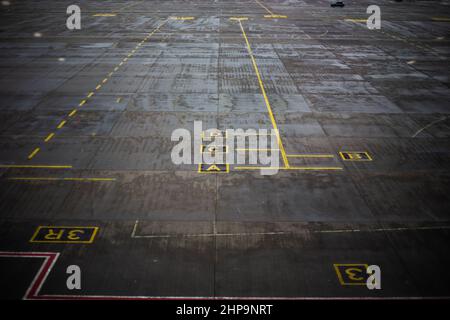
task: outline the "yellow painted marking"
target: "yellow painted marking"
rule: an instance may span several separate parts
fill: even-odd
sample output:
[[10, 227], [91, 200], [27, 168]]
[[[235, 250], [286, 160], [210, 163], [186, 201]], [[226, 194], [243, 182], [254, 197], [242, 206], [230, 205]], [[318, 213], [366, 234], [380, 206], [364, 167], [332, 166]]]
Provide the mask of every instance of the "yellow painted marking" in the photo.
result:
[[[38, 226], [32, 237], [29, 242], [32, 243], [47, 243], [86, 244], [92, 244], [98, 232], [99, 227], [89, 226]], [[87, 238], [83, 240], [82, 235], [87, 235]]]
[[365, 22], [363, 23], [367, 22], [367, 19], [345, 19], [345, 21], [350, 22]]
[[[147, 35], [146, 39], [150, 37], [156, 32], [166, 23], [167, 23], [168, 19], [166, 20], [159, 24], [160, 25]], [[82, 107], [87, 101], [87, 99], [91, 98], [94, 94], [94, 92], [90, 92], [87, 97], [87, 98], [83, 100], [79, 103], [79, 107]], [[33, 150], [33, 151], [28, 157], [28, 159], [32, 159], [40, 150], [40, 148], [37, 148]], [[108, 81], [108, 77], [112, 76], [113, 72], [110, 72], [107, 77], [103, 79], [102, 84], [104, 84]], [[59, 124], [57, 128], [60, 129], [65, 125], [66, 121], [64, 120]], [[77, 110], [75, 109], [69, 114], [69, 118], [70, 117], [76, 114]], [[107, 16], [111, 16], [116, 14], [97, 14], [97, 16], [101, 16], [102, 15]], [[120, 62], [119, 66], [122, 66], [124, 62], [128, 60], [128, 58], [126, 58]], [[99, 90], [102, 86], [101, 84], [98, 84], [95, 89], [95, 90]], [[117, 65], [114, 70], [115, 71], [119, 70]], [[46, 137], [50, 140], [52, 138]]]
[[271, 16], [276, 15], [271, 11], [264, 5], [259, 1], [257, 0], [255, 0], [256, 3], [263, 8], [271, 15], [273, 15]]
[[[229, 164], [204, 164], [200, 163], [198, 166], [198, 172], [201, 173], [229, 173]], [[225, 166], [225, 170], [223, 170], [218, 166]], [[208, 166], [208, 168], [202, 168], [202, 165]]]
[[120, 97], [118, 98], [117, 98], [116, 102], [119, 103], [120, 103], [122, 98]]
[[286, 19], [289, 17], [285, 15], [264, 15], [264, 18], [275, 19]]
[[30, 161], [40, 150], [40, 148], [35, 148], [37, 149], [34, 149], [30, 155], [29, 154], [28, 158]]
[[70, 117], [74, 116], [77, 112], [77, 109], [73, 109], [69, 115], [69, 117]]
[[450, 18], [446, 17], [432, 17], [433, 22], [434, 21], [443, 22], [450, 22]]
[[114, 178], [65, 178], [45, 177], [11, 177], [6, 179], [7, 180], [20, 181], [67, 181], [88, 182], [101, 182], [116, 181], [116, 179]]
[[344, 161], [373, 161], [373, 160], [369, 153], [365, 151], [343, 151], [339, 152], [339, 154]]
[[0, 168], [21, 168], [40, 169], [71, 169], [72, 167], [73, 166], [65, 165], [10, 165], [0, 164]]
[[273, 167], [253, 166], [249, 166], [247, 167], [236, 167], [233, 169], [240, 170], [256, 170], [267, 169], [286, 170], [343, 170], [343, 168], [341, 167], [291, 167], [293, 166], [287, 167]]
[[44, 141], [47, 142], [51, 140], [55, 134], [54, 133], [50, 133], [45, 139]]
[[266, 149], [250, 148], [236, 148], [236, 151], [279, 151], [279, 149]]
[[248, 20], [248, 17], [230, 17], [230, 20], [235, 21], [244, 21]]
[[330, 154], [290, 154], [286, 156], [288, 157], [303, 158], [334, 158], [334, 155]]
[[61, 122], [57, 127], [57, 129], [61, 129], [66, 123], [66, 120], [65, 120], [61, 121]]
[[247, 49], [251, 59], [258, 81], [269, 115], [273, 128], [277, 137], [278, 142], [279, 146], [282, 156], [285, 167], [289, 167], [289, 162], [281, 139], [276, 121], [267, 95], [263, 84], [259, 70], [255, 59], [248, 39], [244, 29], [240, 20], [238, 20], [244, 38], [247, 46]]
[[169, 19], [174, 20], [194, 20], [195, 18], [196, 17], [188, 16], [180, 16], [182, 17], [176, 16], [172, 16], [174, 17], [170, 17]]
[[93, 15], [95, 17], [114, 17], [117, 15], [114, 13], [98, 13]]
[[[359, 276], [357, 274], [366, 276], [366, 271], [369, 265], [365, 264], [359, 264], [333, 264], [336, 273], [339, 281], [341, 285], [366, 285], [366, 278]], [[345, 281], [344, 278], [339, 267], [344, 267], [343, 271], [345, 272]]]

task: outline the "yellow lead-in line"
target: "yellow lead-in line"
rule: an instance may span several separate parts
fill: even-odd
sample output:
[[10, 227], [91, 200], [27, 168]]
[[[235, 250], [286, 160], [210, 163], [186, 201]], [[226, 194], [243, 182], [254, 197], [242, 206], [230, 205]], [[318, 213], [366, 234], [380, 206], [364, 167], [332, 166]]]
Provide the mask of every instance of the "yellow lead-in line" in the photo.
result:
[[238, 20], [241, 30], [247, 46], [247, 49], [251, 59], [258, 81], [260, 87], [269, 115], [273, 128], [277, 137], [278, 142], [279, 146], [282, 156], [285, 167], [289, 167], [289, 163], [279, 132], [275, 118], [268, 98], [264, 87], [258, 67], [255, 59], [248, 39], [242, 24], [241, 20]]
[[275, 14], [271, 11], [264, 5], [259, 1], [257, 0], [255, 0], [256, 3], [263, 8], [269, 13], [273, 16]]
[[114, 178], [64, 178], [44, 177], [12, 177], [10, 178], [6, 178], [6, 180], [23, 181], [69, 181], [90, 182], [101, 182], [106, 181], [104, 182], [113, 181], [117, 180]]

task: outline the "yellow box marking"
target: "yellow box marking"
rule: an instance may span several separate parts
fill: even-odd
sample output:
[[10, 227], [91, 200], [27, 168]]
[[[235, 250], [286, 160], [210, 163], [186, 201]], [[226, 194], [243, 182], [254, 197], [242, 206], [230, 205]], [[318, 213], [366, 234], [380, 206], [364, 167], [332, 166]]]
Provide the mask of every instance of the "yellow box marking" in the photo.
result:
[[91, 244], [94, 240], [97, 233], [98, 233], [99, 227], [89, 226], [38, 226], [38, 227], [29, 242], [34, 243], [54, 243]]
[[198, 165], [198, 172], [201, 173], [229, 173], [229, 164], [202, 164], [202, 163]]
[[366, 283], [368, 276], [366, 271], [368, 267], [368, 264], [355, 263], [353, 264], [333, 264], [336, 273], [340, 284], [343, 286], [348, 285], [366, 285]]
[[372, 157], [370, 156], [368, 152], [364, 151], [341, 151], [339, 153], [343, 161], [373, 161]]

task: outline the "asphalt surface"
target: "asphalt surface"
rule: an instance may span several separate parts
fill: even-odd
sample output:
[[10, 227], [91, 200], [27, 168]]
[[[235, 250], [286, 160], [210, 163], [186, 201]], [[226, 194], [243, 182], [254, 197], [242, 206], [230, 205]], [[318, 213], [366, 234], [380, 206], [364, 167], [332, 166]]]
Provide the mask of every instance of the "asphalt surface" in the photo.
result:
[[[345, 1], [345, 8], [332, 8], [326, 0], [273, 1], [77, 1], [81, 9], [81, 30], [66, 29], [66, 9], [74, 1], [11, 1], [0, 4], [0, 298], [11, 299], [122, 297], [245, 297], [338, 298], [449, 297], [450, 189], [450, 130], [449, 111], [450, 3], [446, 1], [378, 1], [382, 14], [382, 29], [369, 31], [364, 21], [369, 1]], [[171, 159], [173, 129], [192, 129], [194, 121], [202, 121], [204, 128], [270, 129], [277, 125], [289, 166], [280, 158], [280, 172], [275, 175], [261, 175], [259, 171], [231, 164], [228, 172], [202, 174], [196, 164], [175, 165]], [[382, 290], [368, 290], [361, 265], [379, 265]], [[82, 289], [70, 291], [66, 285], [68, 265], [80, 266]], [[361, 158], [345, 158], [347, 153], [358, 152]], [[264, 98], [258, 74], [270, 105]]]

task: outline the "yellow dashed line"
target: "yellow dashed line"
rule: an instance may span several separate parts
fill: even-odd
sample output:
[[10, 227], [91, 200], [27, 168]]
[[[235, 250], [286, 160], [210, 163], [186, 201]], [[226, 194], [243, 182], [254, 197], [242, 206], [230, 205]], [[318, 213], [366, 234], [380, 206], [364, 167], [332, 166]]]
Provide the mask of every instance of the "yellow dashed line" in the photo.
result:
[[58, 124], [57, 129], [61, 129], [66, 123], [66, 120], [62, 120], [64, 121], [61, 121], [59, 125]]
[[45, 139], [44, 141], [47, 142], [51, 140], [55, 134], [54, 133], [50, 133]]
[[[95, 87], [95, 90], [99, 90], [108, 80], [113, 74], [116, 71], [124, 64], [124, 62], [128, 61], [128, 57], [125, 57], [119, 64], [119, 65], [114, 68], [114, 71], [109, 73], [107, 77], [102, 80], [102, 84], [99, 84]], [[161, 23], [161, 24], [145, 37], [145, 39], [141, 41], [139, 45], [136, 46], [137, 49], [141, 43], [142, 43], [150, 37], [156, 32], [165, 24], [167, 23], [168, 19]], [[79, 108], [86, 104], [87, 100], [92, 97], [96, 93], [92, 90], [87, 96], [87, 98], [83, 100], [79, 104]], [[32, 153], [29, 154], [28, 159], [32, 159], [40, 150], [39, 146], [38, 148], [34, 149]], [[56, 135], [54, 133], [50, 133], [45, 139], [45, 143], [49, 141]], [[60, 129], [66, 124], [66, 120], [62, 120], [56, 129]], [[77, 109], [73, 109], [69, 115], [69, 118], [73, 116], [77, 113]], [[116, 14], [97, 14], [94, 16], [111, 16]], [[135, 48], [128, 56], [132, 56], [136, 52]]]
[[28, 159], [31, 160], [40, 150], [39, 146], [38, 148], [34, 149], [32, 153], [28, 156]]

